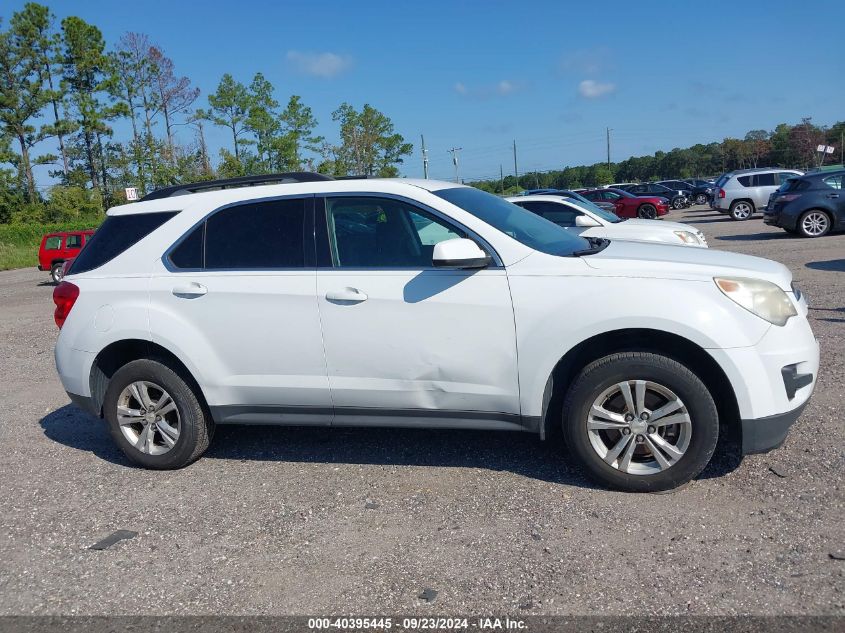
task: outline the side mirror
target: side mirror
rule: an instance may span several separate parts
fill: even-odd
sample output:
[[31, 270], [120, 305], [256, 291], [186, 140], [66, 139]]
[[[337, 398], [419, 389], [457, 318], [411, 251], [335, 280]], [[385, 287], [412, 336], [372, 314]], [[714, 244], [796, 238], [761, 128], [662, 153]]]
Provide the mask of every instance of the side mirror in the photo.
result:
[[465, 269], [483, 268], [491, 264], [491, 257], [472, 240], [463, 238], [457, 238], [439, 242], [434, 246], [433, 255], [433, 266], [437, 267]]
[[585, 215], [580, 215], [575, 218], [575, 226], [584, 228], [597, 227], [601, 226], [601, 224], [593, 218], [589, 216]]

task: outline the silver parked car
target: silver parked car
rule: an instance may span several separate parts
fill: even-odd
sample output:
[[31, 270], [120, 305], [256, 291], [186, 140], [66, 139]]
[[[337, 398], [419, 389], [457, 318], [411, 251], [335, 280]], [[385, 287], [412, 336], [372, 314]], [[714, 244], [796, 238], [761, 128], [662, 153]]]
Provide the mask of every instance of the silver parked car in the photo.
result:
[[731, 218], [735, 220], [745, 220], [751, 217], [755, 212], [764, 210], [771, 194], [775, 192], [781, 184], [791, 177], [803, 175], [801, 171], [778, 168], [756, 168], [732, 171], [724, 174], [715, 182], [715, 194], [710, 203], [711, 208], [722, 213], [730, 214]]

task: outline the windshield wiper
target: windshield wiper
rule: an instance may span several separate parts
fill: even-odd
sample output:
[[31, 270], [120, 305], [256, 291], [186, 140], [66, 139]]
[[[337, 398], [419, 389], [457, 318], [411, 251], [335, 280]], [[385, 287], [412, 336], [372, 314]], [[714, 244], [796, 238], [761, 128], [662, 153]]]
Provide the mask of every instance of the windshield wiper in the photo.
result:
[[584, 238], [589, 242], [591, 248], [576, 251], [571, 254], [577, 257], [590, 255], [603, 251], [611, 242], [611, 240], [605, 238], [591, 237]]

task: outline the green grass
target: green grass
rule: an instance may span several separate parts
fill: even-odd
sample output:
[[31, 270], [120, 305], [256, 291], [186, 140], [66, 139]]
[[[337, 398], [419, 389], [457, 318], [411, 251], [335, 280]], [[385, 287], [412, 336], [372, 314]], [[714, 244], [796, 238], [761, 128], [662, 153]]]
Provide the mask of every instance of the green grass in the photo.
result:
[[38, 252], [42, 237], [45, 233], [95, 228], [101, 220], [94, 219], [85, 221], [77, 221], [64, 223], [0, 225], [0, 270], [6, 270], [18, 268], [34, 267], [38, 266]]

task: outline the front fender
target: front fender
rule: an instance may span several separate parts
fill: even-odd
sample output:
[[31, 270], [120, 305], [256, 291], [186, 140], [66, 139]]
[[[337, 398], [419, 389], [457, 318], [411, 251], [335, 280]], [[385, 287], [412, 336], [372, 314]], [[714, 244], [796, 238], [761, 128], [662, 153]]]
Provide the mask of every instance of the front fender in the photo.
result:
[[556, 365], [569, 350], [593, 337], [618, 330], [639, 329], [657, 330], [681, 337], [707, 351], [749, 347], [758, 343], [771, 326], [724, 297], [711, 282], [592, 276], [515, 276], [510, 279], [517, 335], [521, 408], [524, 416], [538, 416], [542, 414], [543, 392]]

